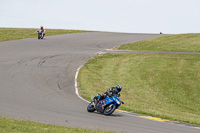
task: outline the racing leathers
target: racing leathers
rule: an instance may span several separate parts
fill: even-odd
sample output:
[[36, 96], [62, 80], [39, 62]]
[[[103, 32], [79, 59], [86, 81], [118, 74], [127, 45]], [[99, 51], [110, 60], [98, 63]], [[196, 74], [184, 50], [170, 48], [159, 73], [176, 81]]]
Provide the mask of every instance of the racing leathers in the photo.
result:
[[96, 104], [101, 100], [106, 98], [107, 96], [112, 97], [114, 95], [120, 96], [120, 94], [117, 90], [116, 87], [112, 87], [109, 89], [98, 98], [97, 96], [93, 97], [96, 99]]
[[39, 30], [38, 28], [38, 32], [40, 30], [42, 30], [43, 36], [45, 36], [45, 30], [42, 25]]

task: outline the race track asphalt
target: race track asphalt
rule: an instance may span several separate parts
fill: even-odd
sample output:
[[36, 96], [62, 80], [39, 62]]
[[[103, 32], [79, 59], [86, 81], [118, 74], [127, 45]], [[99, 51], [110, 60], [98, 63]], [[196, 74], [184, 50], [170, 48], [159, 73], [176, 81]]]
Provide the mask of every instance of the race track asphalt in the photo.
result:
[[2, 42], [0, 42], [0, 116], [18, 119], [28, 120], [53, 124], [58, 125], [104, 130], [109, 131], [142, 133], [199, 133], [200, 130], [190, 127], [155, 121], [128, 115], [119, 112], [115, 112], [110, 116], [106, 116], [96, 113], [88, 113], [86, 109], [88, 104], [77, 97], [75, 93], [74, 80], [77, 69], [81, 65], [85, 63], [98, 52], [103, 50], [124, 44], [150, 38], [161, 36], [162, 35], [144, 34], [107, 33], [99, 32], [93, 32], [89, 33], [83, 33], [49, 36], [42, 40], [35, 38], [17, 40]]

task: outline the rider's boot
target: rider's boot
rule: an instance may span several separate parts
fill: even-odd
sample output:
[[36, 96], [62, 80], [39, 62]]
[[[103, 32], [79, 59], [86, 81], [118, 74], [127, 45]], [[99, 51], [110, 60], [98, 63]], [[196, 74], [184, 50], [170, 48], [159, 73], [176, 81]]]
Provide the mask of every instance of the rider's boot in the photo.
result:
[[98, 99], [97, 97], [97, 103], [98, 105], [99, 101], [103, 99], [103, 98], [102, 94]]
[[97, 105], [98, 101], [98, 97], [95, 96], [94, 98], [94, 102], [95, 106]]

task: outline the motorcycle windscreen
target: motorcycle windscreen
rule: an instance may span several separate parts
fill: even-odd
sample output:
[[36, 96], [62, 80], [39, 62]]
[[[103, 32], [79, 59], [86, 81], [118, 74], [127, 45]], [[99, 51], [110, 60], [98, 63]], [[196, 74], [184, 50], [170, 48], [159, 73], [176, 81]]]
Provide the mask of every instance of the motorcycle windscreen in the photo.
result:
[[93, 94], [92, 96], [91, 94], [91, 100], [95, 99], [94, 98]]

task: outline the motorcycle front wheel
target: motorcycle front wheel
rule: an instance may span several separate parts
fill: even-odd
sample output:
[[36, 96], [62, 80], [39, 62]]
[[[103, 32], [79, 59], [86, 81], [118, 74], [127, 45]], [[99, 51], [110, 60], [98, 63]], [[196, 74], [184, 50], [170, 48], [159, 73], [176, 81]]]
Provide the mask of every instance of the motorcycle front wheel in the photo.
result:
[[105, 114], [103, 115], [110, 115], [115, 111], [116, 107], [115, 105], [111, 104], [107, 106], [106, 106], [103, 113]]
[[94, 112], [95, 110], [94, 105], [92, 105], [92, 102], [88, 105], [87, 110], [89, 112]]

